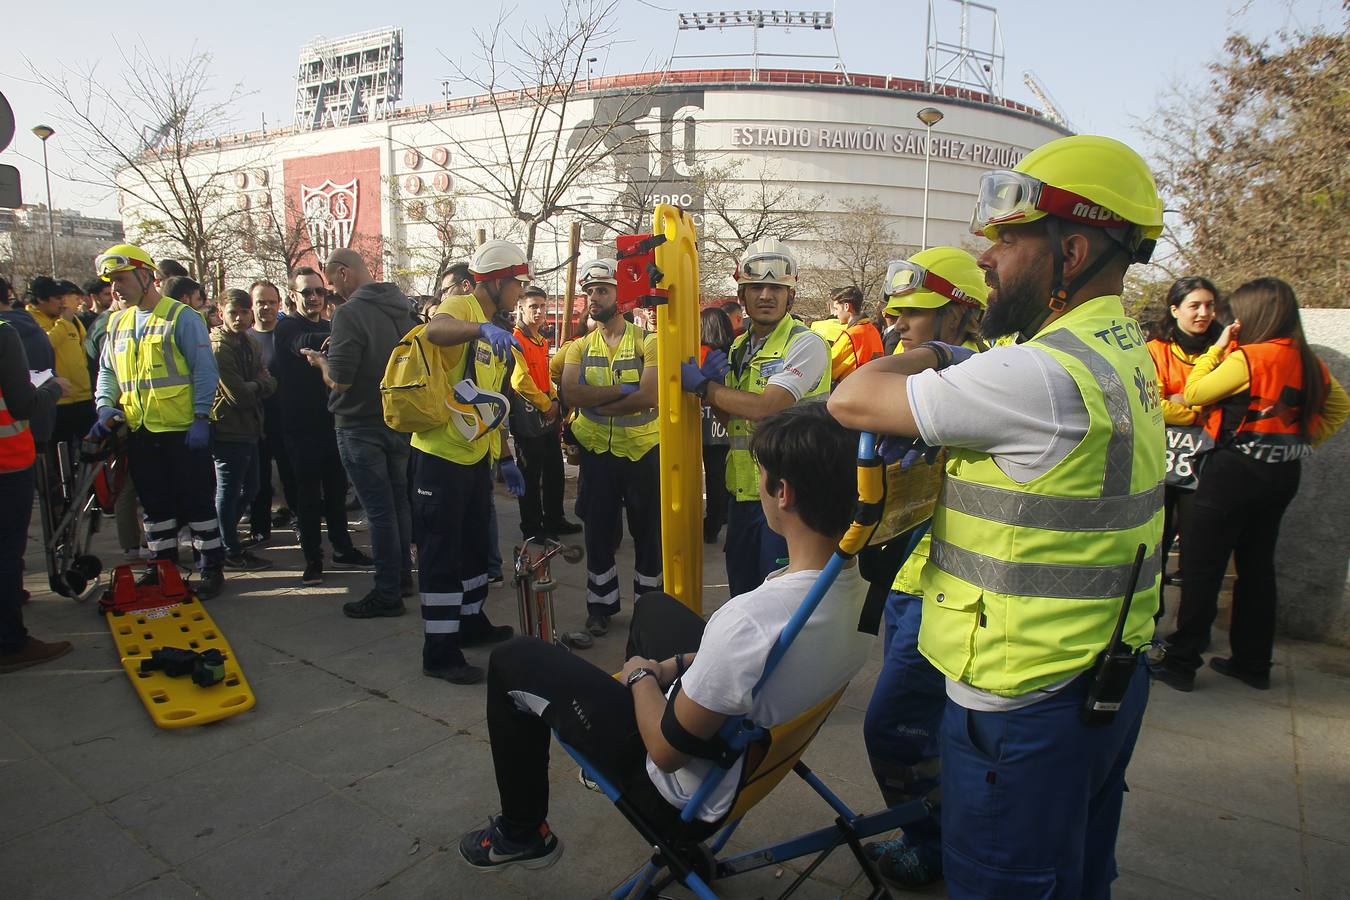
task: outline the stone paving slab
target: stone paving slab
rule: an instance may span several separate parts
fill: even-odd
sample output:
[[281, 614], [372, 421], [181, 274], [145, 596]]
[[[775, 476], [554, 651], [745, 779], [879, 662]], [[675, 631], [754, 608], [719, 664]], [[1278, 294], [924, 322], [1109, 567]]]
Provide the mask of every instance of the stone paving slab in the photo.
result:
[[[420, 623], [414, 602], [405, 617], [356, 622], [342, 617], [339, 606], [369, 589], [371, 573], [329, 572], [318, 589], [299, 585], [300, 555], [288, 531], [279, 530], [263, 553], [278, 562], [275, 570], [231, 577], [210, 612], [231, 642], [259, 698], [256, 709], [215, 725], [167, 732], [154, 727], [122, 673], [105, 625], [92, 607], [46, 593], [43, 562], [30, 541], [27, 620], [35, 636], [75, 641], [76, 650], [58, 662], [0, 678], [0, 859], [5, 898], [368, 898], [591, 897], [628, 875], [650, 852], [605, 800], [577, 784], [575, 764], [555, 748], [550, 766], [551, 821], [566, 846], [561, 862], [545, 872], [515, 871], [485, 876], [463, 867], [454, 848], [459, 835], [497, 810], [481, 686], [452, 686], [420, 675]], [[1133, 766], [1118, 847], [1120, 874], [1113, 894], [1125, 898], [1348, 898], [1350, 879], [1350, 650], [1304, 642], [1280, 641], [1273, 690], [1262, 693], [1203, 669], [1192, 695], [1155, 686]], [[867, 811], [880, 805], [861, 739], [861, 721], [881, 662], [878, 644], [804, 759], [847, 802]], [[730, 847], [742, 851], [829, 824], [834, 815], [818, 797], [791, 778], [745, 822]], [[866, 896], [868, 886], [845, 850], [837, 850], [796, 895], [813, 898]], [[584, 566], [554, 565], [558, 624], [575, 630], [584, 619]], [[751, 873], [718, 887], [727, 897], [760, 897], [779, 893], [806, 864], [801, 860]], [[586, 657], [608, 671], [622, 664], [631, 597]], [[720, 548], [708, 547], [705, 614], [725, 602], [725, 575]], [[493, 621], [515, 623], [514, 591], [493, 589], [487, 606]], [[518, 530], [515, 504], [498, 495], [503, 550]], [[632, 550], [626, 540], [618, 556], [622, 583], [628, 583]], [[486, 664], [487, 649], [469, 649], [471, 662]], [[919, 896], [945, 897], [940, 885]]]

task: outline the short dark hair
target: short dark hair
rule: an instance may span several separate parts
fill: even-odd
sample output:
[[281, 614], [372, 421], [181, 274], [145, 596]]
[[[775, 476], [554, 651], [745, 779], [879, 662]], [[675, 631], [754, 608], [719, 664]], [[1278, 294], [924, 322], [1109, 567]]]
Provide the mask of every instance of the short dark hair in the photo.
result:
[[849, 285], [833, 289], [830, 296], [831, 302], [835, 302], [848, 304], [855, 313], [861, 310], [864, 300], [862, 291], [855, 285]]
[[163, 282], [162, 289], [163, 296], [182, 302], [187, 302], [186, 298], [194, 293], [203, 291], [201, 284], [187, 276], [173, 276]]
[[547, 299], [548, 295], [546, 291], [541, 287], [533, 284], [526, 287], [523, 291], [522, 297], [535, 296], [539, 296]]
[[292, 278], [301, 276], [320, 275], [318, 271], [312, 267], [307, 265], [303, 265], [296, 268], [292, 274]]
[[156, 269], [160, 279], [162, 281], [175, 277], [186, 277], [190, 274], [187, 268], [176, 260], [169, 258], [157, 261]]
[[13, 299], [12, 287], [9, 281], [0, 275], [0, 303], [7, 304], [11, 303]]
[[254, 290], [260, 287], [268, 287], [275, 291], [280, 298], [281, 292], [276, 284], [269, 280], [264, 278], [260, 278], [255, 280], [250, 284], [249, 289], [250, 294]]
[[253, 305], [251, 295], [247, 292], [240, 289], [227, 289], [219, 305], [222, 309], [226, 308], [237, 307], [247, 308], [251, 310]]
[[438, 291], [441, 284], [448, 275], [456, 282], [467, 280], [472, 280], [472, 274], [470, 268], [470, 264], [466, 261], [458, 261], [449, 263], [443, 267], [437, 278], [436, 284]]
[[83, 287], [83, 292], [87, 295], [95, 295], [99, 294], [105, 289], [109, 288], [110, 284], [99, 277], [93, 277], [85, 281]]
[[842, 426], [831, 416], [823, 402], [807, 401], [787, 408], [760, 421], [751, 437], [750, 451], [764, 471], [768, 490], [775, 490], [780, 482], [786, 480], [794, 487], [797, 502], [796, 513], [807, 527], [823, 535], [838, 537], [851, 525], [857, 494], [855, 466], [839, 464], [856, 459], [858, 433]]
[[744, 309], [741, 303], [738, 299], [728, 299], [720, 304], [720, 309], [729, 314], [734, 312], [743, 313]]

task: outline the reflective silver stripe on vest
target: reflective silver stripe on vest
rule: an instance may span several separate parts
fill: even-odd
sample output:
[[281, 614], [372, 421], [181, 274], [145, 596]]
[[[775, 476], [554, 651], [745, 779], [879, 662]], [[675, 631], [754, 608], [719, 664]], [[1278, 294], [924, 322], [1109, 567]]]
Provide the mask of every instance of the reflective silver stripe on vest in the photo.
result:
[[1122, 497], [1129, 493], [1132, 477], [1134, 430], [1128, 395], [1119, 375], [1103, 356], [1090, 347], [1068, 329], [1060, 329], [1031, 343], [1044, 345], [1072, 356], [1088, 367], [1091, 373], [1101, 386], [1112, 430], [1106, 447], [1102, 497]]
[[[1017, 596], [1085, 600], [1108, 599], [1122, 596], [1127, 592], [1132, 563], [1106, 566], [1079, 566], [1056, 564], [1007, 562], [956, 546], [934, 537], [930, 549], [930, 559], [939, 569], [988, 591]], [[1144, 561], [1137, 589], [1147, 589], [1159, 574], [1160, 549], [1155, 547], [1153, 553]]]
[[[143, 331], [141, 337], [142, 342], [147, 336], [165, 335], [166, 339], [161, 345], [161, 355], [164, 360], [166, 374], [159, 377], [144, 378], [128, 381], [119, 381], [119, 387], [125, 393], [137, 388], [144, 389], [173, 387], [192, 383], [191, 373], [179, 372], [175, 357], [176, 346], [173, 342], [172, 331], [176, 326], [177, 317], [188, 307], [180, 306], [169, 320], [150, 320]], [[127, 330], [134, 336], [135, 325], [134, 310], [127, 310], [130, 317], [130, 326]], [[136, 351], [137, 358], [139, 358], [140, 349], [138, 340]]]
[[1122, 497], [1078, 498], [1046, 496], [982, 485], [952, 478], [945, 481], [941, 501], [947, 509], [1002, 524], [1065, 532], [1100, 531], [1122, 531], [1146, 525], [1161, 508], [1163, 501], [1163, 484], [1137, 494]]
[[730, 435], [730, 442], [729, 446], [734, 450], [749, 450], [751, 440], [749, 435], [736, 433]]
[[[15, 421], [9, 424], [0, 425], [0, 438], [6, 438], [15, 436], [27, 430], [27, 426], [26, 422], [20, 421]], [[0, 396], [0, 413], [8, 413], [8, 408], [3, 396]]]

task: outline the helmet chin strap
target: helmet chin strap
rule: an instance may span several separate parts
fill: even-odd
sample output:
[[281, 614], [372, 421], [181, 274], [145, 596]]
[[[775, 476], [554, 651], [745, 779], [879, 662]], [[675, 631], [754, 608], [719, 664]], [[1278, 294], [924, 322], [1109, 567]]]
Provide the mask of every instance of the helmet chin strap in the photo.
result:
[[1019, 342], [1031, 339], [1037, 334], [1051, 316], [1062, 312], [1067, 308], [1072, 297], [1104, 268], [1118, 252], [1127, 252], [1123, 244], [1112, 237], [1112, 242], [1115, 248], [1102, 253], [1090, 263], [1068, 284], [1064, 284], [1064, 256], [1062, 244], [1062, 231], [1060, 222], [1055, 216], [1046, 216], [1044, 220], [1048, 239], [1051, 247], [1053, 269], [1051, 287], [1047, 303], [1036, 311], [1029, 321], [1023, 324], [1019, 331]]

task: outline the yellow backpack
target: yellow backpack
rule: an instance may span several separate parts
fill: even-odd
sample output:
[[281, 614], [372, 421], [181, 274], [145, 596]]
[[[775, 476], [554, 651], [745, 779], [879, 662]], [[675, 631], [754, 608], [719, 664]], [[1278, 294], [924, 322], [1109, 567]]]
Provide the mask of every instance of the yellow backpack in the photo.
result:
[[391, 352], [380, 387], [384, 420], [389, 427], [397, 432], [416, 433], [442, 426], [449, 422], [451, 413], [446, 403], [451, 387], [442, 354], [428, 340], [425, 334], [427, 324], [419, 324], [405, 335]]

